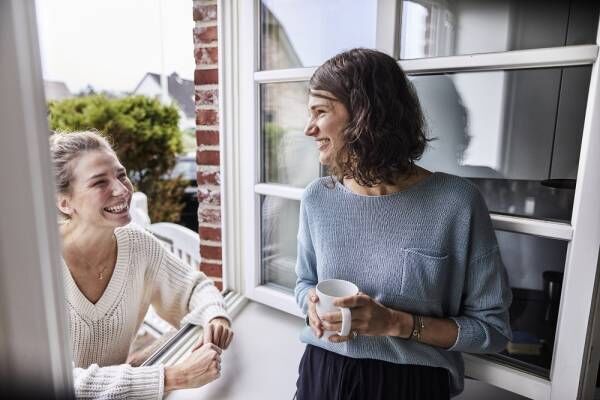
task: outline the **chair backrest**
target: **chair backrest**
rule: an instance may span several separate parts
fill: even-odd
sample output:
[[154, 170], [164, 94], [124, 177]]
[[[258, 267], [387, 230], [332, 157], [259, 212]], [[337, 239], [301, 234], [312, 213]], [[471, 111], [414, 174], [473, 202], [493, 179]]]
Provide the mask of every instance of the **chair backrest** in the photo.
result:
[[173, 223], [163, 222], [152, 224], [147, 228], [160, 240], [164, 243], [167, 248], [176, 256], [195, 269], [198, 269], [200, 262], [200, 240], [197, 233], [185, 227]]
[[144, 193], [140, 192], [134, 192], [132, 196], [130, 207], [130, 215], [134, 223], [139, 226], [143, 228], [147, 228], [150, 226], [151, 222], [150, 218], [148, 214], [147, 197]]

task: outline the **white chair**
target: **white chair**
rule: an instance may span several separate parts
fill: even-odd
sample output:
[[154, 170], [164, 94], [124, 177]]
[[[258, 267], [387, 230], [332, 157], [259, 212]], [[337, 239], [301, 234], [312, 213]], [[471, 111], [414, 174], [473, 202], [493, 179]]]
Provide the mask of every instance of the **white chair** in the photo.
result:
[[156, 237], [162, 241], [165, 245], [174, 255], [182, 260], [196, 270], [200, 264], [200, 242], [199, 235], [195, 232], [185, 227], [173, 223], [163, 222], [158, 222], [150, 225], [147, 229], [153, 233]]
[[150, 218], [148, 214], [147, 197], [143, 192], [134, 192], [132, 196], [130, 207], [130, 214], [133, 223], [143, 228], [147, 228], [150, 226], [151, 222]]

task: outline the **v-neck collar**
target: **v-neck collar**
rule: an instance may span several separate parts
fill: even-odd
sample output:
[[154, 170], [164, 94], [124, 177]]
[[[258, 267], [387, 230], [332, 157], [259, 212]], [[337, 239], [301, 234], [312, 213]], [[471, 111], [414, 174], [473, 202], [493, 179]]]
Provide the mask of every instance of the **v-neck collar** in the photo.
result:
[[95, 304], [90, 301], [81, 291], [77, 285], [64, 259], [62, 260], [67, 299], [72, 305], [81, 315], [93, 320], [98, 320], [105, 316], [106, 314], [120, 298], [119, 294], [121, 293], [125, 285], [129, 267], [129, 257], [130, 253], [126, 231], [121, 229], [116, 229], [114, 233], [117, 240], [117, 255], [114, 269], [108, 284], [101, 296]]

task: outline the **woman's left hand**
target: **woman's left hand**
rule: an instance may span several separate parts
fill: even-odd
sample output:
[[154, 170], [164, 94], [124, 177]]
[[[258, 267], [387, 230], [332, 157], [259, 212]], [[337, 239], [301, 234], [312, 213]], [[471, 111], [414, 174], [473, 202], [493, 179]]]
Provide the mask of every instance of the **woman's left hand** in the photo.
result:
[[[333, 304], [338, 307], [343, 307], [350, 308], [352, 317], [351, 332], [356, 332], [356, 334], [368, 336], [394, 336], [400, 311], [391, 310], [362, 292], [357, 295], [351, 296], [336, 299]], [[337, 332], [341, 330], [342, 322], [342, 315], [340, 311], [328, 313], [321, 317], [324, 329]], [[330, 336], [329, 340], [333, 342], [344, 342], [350, 340], [352, 335], [342, 337], [337, 334]]]
[[202, 338], [198, 342], [192, 350], [193, 351], [199, 348], [206, 343], [212, 343], [224, 350], [228, 348], [233, 338], [233, 331], [228, 320], [222, 317], [218, 317], [211, 320], [204, 328], [204, 333]]

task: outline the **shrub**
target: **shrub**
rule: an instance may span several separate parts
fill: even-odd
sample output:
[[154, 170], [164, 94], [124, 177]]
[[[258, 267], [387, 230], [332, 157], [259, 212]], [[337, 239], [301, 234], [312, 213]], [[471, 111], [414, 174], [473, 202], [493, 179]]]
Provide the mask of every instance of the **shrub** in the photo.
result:
[[132, 96], [121, 98], [110, 98], [100, 95], [95, 95], [49, 102], [49, 125], [52, 130], [61, 131], [97, 130], [109, 137], [119, 158], [127, 169], [130, 178], [136, 189], [145, 193], [148, 197], [150, 217], [152, 221], [164, 221], [177, 222], [184, 205], [182, 201], [186, 182], [181, 179], [167, 180], [163, 179], [175, 164], [177, 155], [182, 151], [181, 133], [178, 127], [179, 116], [176, 107], [163, 105], [157, 100], [142, 96]]

